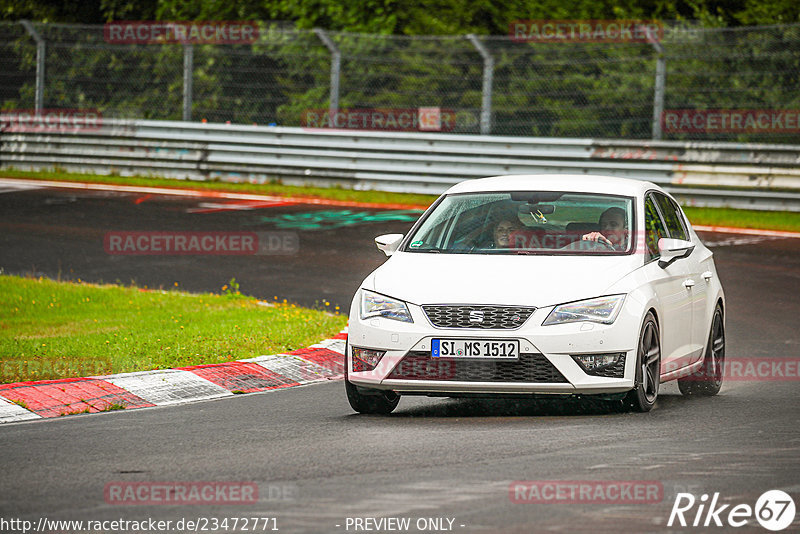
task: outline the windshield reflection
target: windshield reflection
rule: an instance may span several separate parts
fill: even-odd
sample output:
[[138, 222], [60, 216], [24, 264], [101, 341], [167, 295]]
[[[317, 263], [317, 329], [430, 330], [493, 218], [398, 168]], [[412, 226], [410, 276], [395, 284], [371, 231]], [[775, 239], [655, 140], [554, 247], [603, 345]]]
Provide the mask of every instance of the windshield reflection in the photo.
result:
[[528, 191], [456, 194], [447, 196], [428, 214], [408, 241], [404, 251], [422, 253], [488, 254], [629, 254], [632, 248], [631, 225], [633, 218], [633, 200], [629, 197], [585, 193]]

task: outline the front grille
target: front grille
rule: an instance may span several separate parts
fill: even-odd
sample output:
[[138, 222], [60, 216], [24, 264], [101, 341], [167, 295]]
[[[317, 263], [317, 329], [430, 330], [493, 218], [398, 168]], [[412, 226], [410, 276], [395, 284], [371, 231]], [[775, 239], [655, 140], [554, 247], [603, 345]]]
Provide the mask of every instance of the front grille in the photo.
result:
[[432, 358], [429, 351], [414, 351], [407, 354], [390, 373], [387, 379], [456, 381], [471, 382], [527, 382], [550, 383], [567, 383], [564, 377], [546, 357], [538, 353], [523, 353], [518, 360], [507, 361], [484, 360], [460, 360], [448, 358]]
[[[515, 329], [520, 327], [537, 308], [532, 307], [502, 306], [458, 305], [423, 305], [422, 307], [427, 317], [434, 326], [440, 328], [465, 328], [488, 329]], [[472, 322], [470, 318], [475, 319], [481, 317], [481, 322]]]

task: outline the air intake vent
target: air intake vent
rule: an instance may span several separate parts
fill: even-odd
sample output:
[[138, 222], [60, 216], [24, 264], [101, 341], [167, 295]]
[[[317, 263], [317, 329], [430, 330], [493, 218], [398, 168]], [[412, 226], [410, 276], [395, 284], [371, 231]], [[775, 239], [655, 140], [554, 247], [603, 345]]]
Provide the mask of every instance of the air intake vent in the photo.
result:
[[536, 353], [522, 353], [518, 361], [466, 360], [439, 358], [432, 358], [429, 351], [414, 351], [407, 354], [390, 373], [387, 379], [480, 382], [521, 382], [544, 383], [567, 383], [566, 379], [544, 355]]

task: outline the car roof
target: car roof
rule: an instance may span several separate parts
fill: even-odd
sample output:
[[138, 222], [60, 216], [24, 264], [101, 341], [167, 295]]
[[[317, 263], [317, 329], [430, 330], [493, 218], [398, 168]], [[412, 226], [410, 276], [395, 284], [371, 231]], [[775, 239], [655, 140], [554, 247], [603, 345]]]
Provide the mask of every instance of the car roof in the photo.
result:
[[643, 180], [599, 175], [583, 174], [529, 174], [527, 175], [507, 175], [468, 180], [457, 184], [447, 190], [446, 194], [477, 192], [522, 191], [560, 191], [611, 194], [641, 197], [649, 190], [654, 189], [662, 191], [656, 184]]

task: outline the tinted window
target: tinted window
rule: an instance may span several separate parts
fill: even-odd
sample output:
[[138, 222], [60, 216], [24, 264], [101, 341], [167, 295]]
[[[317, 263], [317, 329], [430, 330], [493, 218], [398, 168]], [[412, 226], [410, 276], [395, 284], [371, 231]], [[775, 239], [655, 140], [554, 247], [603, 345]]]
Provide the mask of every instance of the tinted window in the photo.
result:
[[666, 196], [658, 193], [654, 193], [655, 197], [664, 219], [668, 231], [671, 238], [687, 240], [688, 238], [682, 223], [681, 216], [678, 207]]
[[645, 213], [645, 221], [646, 243], [648, 254], [648, 261], [660, 257], [660, 253], [658, 247], [658, 242], [660, 238], [667, 237], [667, 233], [662, 222], [654, 203], [652, 194], [647, 196], [644, 209]]

